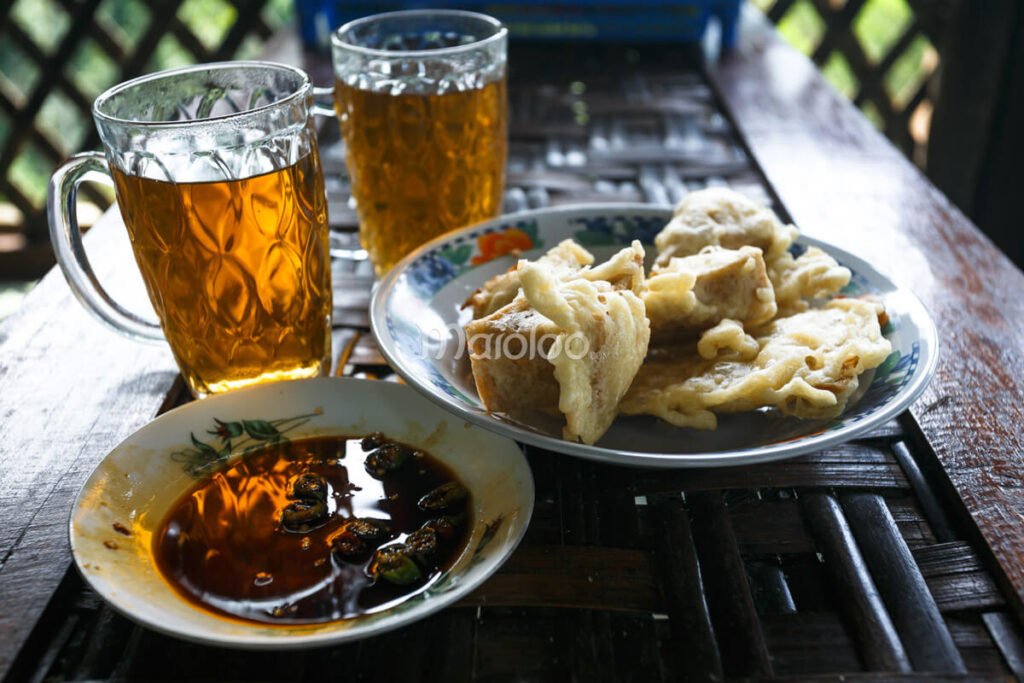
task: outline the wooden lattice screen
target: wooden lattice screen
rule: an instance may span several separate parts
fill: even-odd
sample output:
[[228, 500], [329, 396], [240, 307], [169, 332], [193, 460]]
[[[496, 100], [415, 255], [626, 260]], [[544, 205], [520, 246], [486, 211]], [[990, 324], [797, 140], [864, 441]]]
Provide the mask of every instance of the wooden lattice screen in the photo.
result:
[[947, 19], [956, 0], [756, 0], [772, 21], [781, 26], [801, 16], [803, 44], [799, 45], [840, 89], [906, 154], [922, 167], [926, 165], [925, 156], [932, 112], [934, 84], [940, 60], [939, 51]]
[[[267, 17], [269, 6], [291, 6], [288, 0], [17, 0], [0, 4], [0, 279], [38, 276], [51, 262], [45, 219], [45, 179], [54, 166], [72, 153], [98, 146], [90, 115], [91, 100], [105, 87], [143, 72], [172, 65], [176, 60], [209, 61], [234, 57], [245, 51], [246, 41], [268, 37], [275, 22]], [[932, 105], [929, 89], [939, 62], [937, 49], [951, 5], [958, 0], [753, 0], [786, 32], [786, 22], [802, 18], [799, 37], [803, 48], [824, 71], [903, 151], [923, 166]], [[195, 14], [196, 3], [221, 5], [233, 15], [224, 33], [214, 35], [186, 19]], [[880, 11], [899, 9], [904, 20], [881, 41], [872, 41], [871, 21], [878, 23]], [[93, 186], [83, 192], [99, 208], [109, 205], [109, 196]], [[29, 65], [29, 78], [11, 78], [6, 65], [12, 61]], [[19, 21], [18, 6], [29, 3], [41, 21]], [[89, 55], [101, 68], [81, 70], [82, 55]], [[174, 58], [167, 59], [167, 45], [175, 43]], [[26, 182], [25, 166], [33, 168]]]
[[[274, 15], [273, 0], [22, 0], [0, 3], [0, 279], [38, 276], [52, 263], [45, 219], [45, 178], [58, 163], [75, 152], [99, 147], [91, 116], [92, 99], [106, 87], [151, 70], [189, 62], [216, 61], [255, 51], [253, 42], [267, 38], [279, 17]], [[212, 3], [228, 18], [222, 33], [191, 19], [209, 13]], [[110, 196], [96, 187], [83, 186], [83, 196], [101, 208], [110, 204]]]

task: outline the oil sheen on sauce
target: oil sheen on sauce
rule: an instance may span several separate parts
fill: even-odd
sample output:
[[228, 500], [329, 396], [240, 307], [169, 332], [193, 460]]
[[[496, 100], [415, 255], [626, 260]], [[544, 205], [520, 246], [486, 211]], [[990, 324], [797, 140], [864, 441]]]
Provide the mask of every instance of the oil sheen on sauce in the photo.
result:
[[430, 585], [457, 558], [466, 542], [471, 502], [451, 470], [430, 455], [394, 442], [381, 435], [366, 437], [323, 437], [291, 441], [252, 452], [229, 468], [213, 475], [181, 498], [167, 515], [153, 541], [156, 564], [170, 584], [190, 602], [225, 616], [264, 623], [297, 624], [333, 621], [387, 608]]

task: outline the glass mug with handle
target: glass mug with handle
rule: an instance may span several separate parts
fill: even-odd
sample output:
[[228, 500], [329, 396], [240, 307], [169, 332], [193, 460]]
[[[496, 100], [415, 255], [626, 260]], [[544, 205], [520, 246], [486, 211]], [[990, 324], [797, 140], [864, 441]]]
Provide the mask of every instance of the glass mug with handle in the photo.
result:
[[[144, 340], [167, 340], [189, 388], [198, 397], [260, 382], [321, 375], [330, 363], [332, 297], [325, 193], [312, 117], [323, 110], [315, 105], [308, 75], [292, 67], [262, 62], [236, 62], [193, 66], [144, 76], [113, 87], [96, 100], [92, 111], [105, 153], [78, 154], [58, 169], [51, 180], [48, 197], [49, 226], [57, 259], [76, 297], [100, 319], [125, 335]], [[147, 322], [118, 305], [99, 284], [86, 258], [75, 212], [77, 185], [86, 179], [112, 182], [137, 263], [161, 325]]]
[[498, 20], [483, 14], [454, 10], [412, 10], [374, 15], [345, 24], [331, 36], [335, 79], [334, 100], [346, 149], [346, 159], [360, 223], [360, 238], [380, 276], [417, 246], [445, 232], [497, 216], [501, 208], [507, 148], [507, 31]]

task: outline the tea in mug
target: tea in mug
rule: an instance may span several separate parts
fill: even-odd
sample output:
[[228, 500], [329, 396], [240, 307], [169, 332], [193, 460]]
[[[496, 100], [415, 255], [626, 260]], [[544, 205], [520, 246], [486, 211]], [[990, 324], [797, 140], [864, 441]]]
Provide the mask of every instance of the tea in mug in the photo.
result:
[[502, 77], [479, 87], [434, 94], [401, 93], [364, 89], [335, 80], [335, 103], [346, 147], [347, 163], [360, 219], [360, 238], [380, 275], [415, 248], [445, 232], [494, 217], [500, 213], [507, 148], [507, 108], [506, 79]]
[[329, 362], [332, 301], [328, 252], [328, 223], [319, 160], [314, 150], [289, 167], [245, 179], [178, 183], [130, 175], [112, 167], [117, 199], [147, 289], [185, 380], [198, 397], [265, 381], [318, 376]]

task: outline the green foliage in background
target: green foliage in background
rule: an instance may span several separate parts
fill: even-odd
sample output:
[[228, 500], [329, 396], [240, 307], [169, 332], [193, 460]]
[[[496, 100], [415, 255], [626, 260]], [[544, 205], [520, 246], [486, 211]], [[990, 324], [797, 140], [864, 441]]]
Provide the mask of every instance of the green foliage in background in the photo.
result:
[[[880, 62], [913, 22], [913, 12], [905, 0], [867, 0], [853, 22], [851, 29], [872, 64]], [[934, 68], [934, 49], [926, 38], [918, 36], [883, 77], [887, 92], [895, 108], [899, 109], [905, 106]], [[788, 42], [807, 55], [811, 55], [818, 46], [825, 33], [826, 25], [809, 0], [798, 0], [786, 13], [778, 23], [778, 31]], [[830, 83], [841, 93], [851, 99], [855, 98], [860, 88], [860, 83], [847, 61], [839, 52], [832, 52], [822, 66], [822, 72]], [[874, 105], [868, 103], [861, 109], [880, 128], [883, 119]], [[767, 12], [777, 0], [752, 0], [753, 4]]]
[[[21, 28], [46, 55], [54, 53], [71, 25], [69, 14], [57, 0], [15, 0], [7, 18]], [[94, 124], [58, 89], [54, 89], [43, 103], [39, 116], [45, 137], [61, 154], [68, 155], [78, 150]], [[93, 39], [86, 39], [79, 45], [63, 75], [78, 86], [84, 96], [90, 100], [121, 79], [120, 68]], [[227, 35], [237, 18], [237, 8], [224, 0], [186, 0], [176, 15], [207, 49], [214, 50]], [[129, 55], [149, 26], [151, 11], [145, 0], [104, 0], [97, 9], [96, 20]], [[13, 41], [5, 39], [0, 42], [0, 91], [17, 105], [31, 96], [41, 76], [39, 67], [31, 57]], [[54, 165], [32, 141], [25, 141], [7, 176], [37, 207], [45, 202], [46, 185]], [[172, 34], [162, 37], [145, 71], [150, 72], [193, 63], [195, 59]], [[261, 13], [264, 20], [273, 30], [292, 20], [293, 0], [270, 0]], [[253, 58], [260, 49], [260, 42], [252, 36], [242, 44], [236, 58]], [[10, 125], [9, 116], [0, 111], [0, 145], [5, 145]]]
[[[905, 0], [867, 0], [851, 27], [869, 60], [877, 64], [911, 24], [914, 15]], [[67, 11], [59, 0], [16, 0], [10, 10], [10, 18], [48, 55], [53, 52], [71, 26]], [[78, 150], [93, 125], [57, 88], [46, 99], [39, 114], [45, 137], [65, 156]], [[934, 63], [934, 50], [925, 37], [917, 37], [887, 73], [883, 81], [896, 109], [904, 106], [930, 74], [929, 52]], [[208, 49], [214, 49], [226, 37], [237, 18], [237, 8], [224, 0], [186, 0], [176, 15]], [[119, 66], [90, 38], [78, 47], [64, 75], [78, 86], [85, 97], [91, 99], [120, 79]], [[97, 19], [112, 37], [130, 53], [149, 25], [151, 11], [146, 0], [103, 0], [97, 12]], [[29, 97], [41, 76], [38, 65], [12, 40], [0, 41], [0, 91], [17, 104]], [[44, 203], [46, 184], [53, 165], [33, 141], [25, 141], [9, 172], [10, 179], [37, 207]], [[778, 28], [782, 36], [805, 54], [811, 55], [820, 42], [827, 27], [809, 0], [798, 0], [779, 22]], [[836, 51], [827, 58], [821, 70], [837, 90], [853, 100], [861, 86], [845, 58]], [[152, 71], [193, 63], [193, 56], [170, 33], [162, 38], [145, 70]], [[271, 0], [263, 11], [263, 19], [274, 29], [293, 19], [293, 0]], [[261, 46], [252, 36], [243, 43], [237, 58], [255, 57]], [[861, 107], [869, 118], [881, 127], [882, 115], [870, 102]], [[0, 111], [0, 146], [5, 142], [9, 128], [9, 116]], [[751, 0], [764, 11], [770, 9], [777, 0]]]

